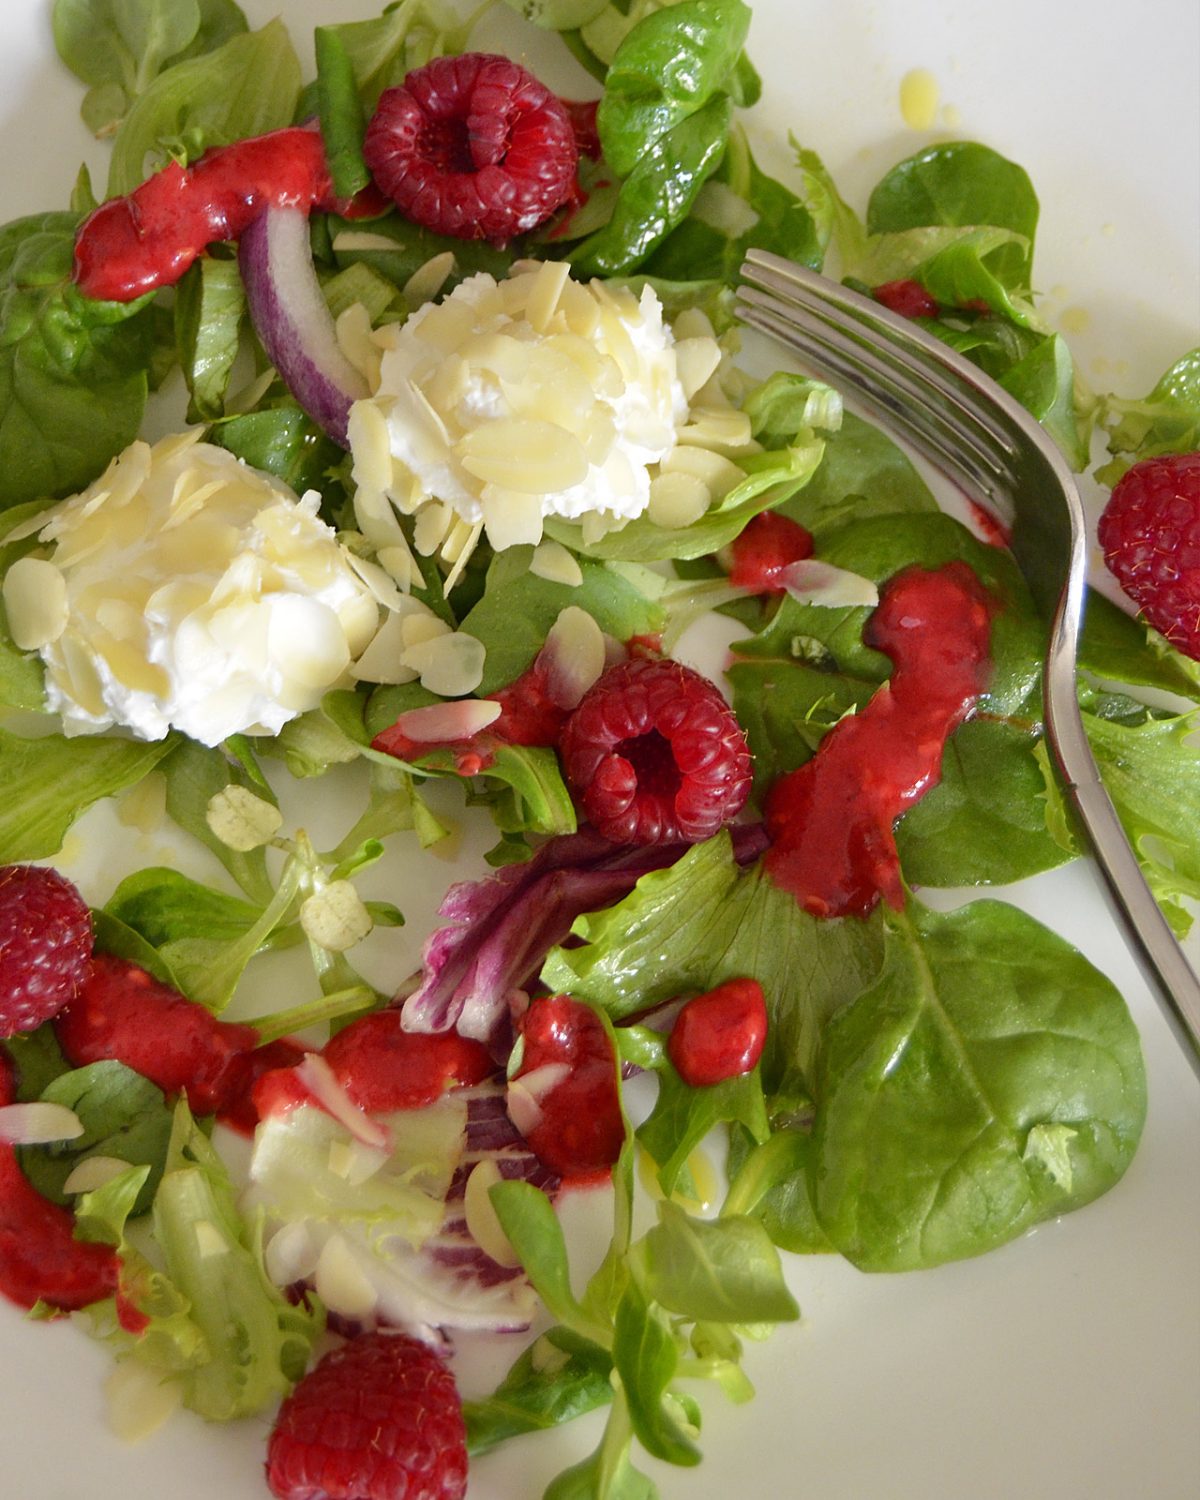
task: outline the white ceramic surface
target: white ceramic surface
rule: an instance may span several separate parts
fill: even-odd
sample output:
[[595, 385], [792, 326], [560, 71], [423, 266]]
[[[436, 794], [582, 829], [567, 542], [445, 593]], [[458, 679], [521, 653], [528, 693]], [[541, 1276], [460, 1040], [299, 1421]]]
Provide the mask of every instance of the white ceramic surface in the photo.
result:
[[[981, 1260], [901, 1277], [866, 1277], [834, 1258], [790, 1263], [790, 1277], [806, 1318], [747, 1355], [759, 1397], [738, 1410], [707, 1394], [703, 1468], [690, 1472], [651, 1467], [665, 1497], [755, 1495], [843, 1500], [1189, 1500], [1200, 1492], [1200, 1092], [1123, 947], [1082, 866], [1027, 884], [1012, 897], [1071, 937], [1121, 986], [1143, 1031], [1152, 1102], [1144, 1143], [1125, 1180], [1101, 1202]], [[1071, 0], [946, 1], [759, 0], [751, 42], [766, 88], [751, 127], [765, 166], [787, 169], [786, 130], [820, 152], [856, 203], [888, 165], [936, 136], [975, 136], [1004, 151], [1030, 170], [1044, 205], [1037, 265], [1045, 309], [1067, 330], [1092, 383], [1139, 395], [1175, 356], [1200, 341], [1200, 15], [1190, 0], [1154, 0], [1136, 12]], [[170, 1496], [174, 1500], [260, 1500], [265, 1418], [224, 1431], [182, 1415], [139, 1448], [122, 1447], [103, 1425], [104, 1352], [68, 1325], [32, 1326], [0, 1307], [0, 1493], [21, 1500]], [[64, 205], [80, 159], [90, 159], [102, 184], [104, 156], [78, 120], [79, 87], [52, 55], [48, 0], [5, 0], [0, 75], [0, 184], [6, 217]], [[599, 1423], [591, 1419], [552, 1435], [524, 1440], [478, 1465], [471, 1500], [526, 1500], [595, 1443]], [[157, 844], [99, 813], [71, 844], [71, 869], [100, 901], [127, 866], [154, 862]], [[400, 977], [454, 864], [443, 856], [393, 894], [411, 915], [406, 935], [376, 950], [374, 978]], [[899, 80], [912, 67], [931, 70], [944, 103], [935, 132], [909, 131], [899, 110]], [[313, 20], [348, 19], [371, 13], [359, 0], [288, 0], [286, 19], [301, 38]], [[487, 39], [514, 35], [516, 21], [506, 11], [488, 21]], [[273, 13], [269, 0], [245, 5], [254, 22]]]

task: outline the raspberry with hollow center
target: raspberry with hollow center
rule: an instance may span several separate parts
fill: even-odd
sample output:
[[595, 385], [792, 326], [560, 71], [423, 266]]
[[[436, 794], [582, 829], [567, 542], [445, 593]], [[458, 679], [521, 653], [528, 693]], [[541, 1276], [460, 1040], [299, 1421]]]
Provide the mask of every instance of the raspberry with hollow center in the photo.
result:
[[1116, 485], [1101, 518], [1098, 533], [1106, 564], [1128, 596], [1138, 605], [1146, 621], [1185, 654], [1200, 660], [1200, 452], [1152, 457], [1133, 465]]
[[585, 695], [564, 728], [559, 747], [566, 776], [594, 827], [614, 843], [646, 845], [674, 841], [698, 842], [714, 834], [738, 813], [747, 799], [751, 784], [751, 757], [739, 723], [712, 682], [671, 659], [632, 659], [609, 669]]
[[90, 910], [72, 883], [52, 869], [30, 865], [12, 865], [0, 868], [0, 1038], [35, 1029], [69, 1003], [86, 977], [93, 939]]
[[277, 1500], [459, 1500], [465, 1495], [468, 1464], [461, 1404], [451, 1372], [432, 1349], [407, 1336], [379, 1332], [364, 1334], [328, 1352], [284, 1401], [268, 1444], [267, 1483]]
[[377, 183], [409, 220], [447, 236], [501, 243], [540, 224], [574, 196], [579, 152], [569, 113], [559, 99], [526, 70], [500, 55], [470, 53], [440, 58], [408, 74], [403, 85], [383, 92], [366, 133], [362, 153]]

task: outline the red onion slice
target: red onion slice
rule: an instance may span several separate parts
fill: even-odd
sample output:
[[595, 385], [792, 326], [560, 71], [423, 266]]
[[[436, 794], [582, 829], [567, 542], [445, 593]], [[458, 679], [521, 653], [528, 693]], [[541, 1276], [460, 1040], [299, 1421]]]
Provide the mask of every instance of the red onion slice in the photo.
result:
[[343, 447], [348, 447], [347, 424], [352, 403], [370, 394], [365, 379], [343, 354], [337, 340], [334, 322], [321, 291], [312, 258], [307, 213], [296, 207], [268, 207], [240, 236], [238, 257], [252, 323], [268, 356], [305, 413]]

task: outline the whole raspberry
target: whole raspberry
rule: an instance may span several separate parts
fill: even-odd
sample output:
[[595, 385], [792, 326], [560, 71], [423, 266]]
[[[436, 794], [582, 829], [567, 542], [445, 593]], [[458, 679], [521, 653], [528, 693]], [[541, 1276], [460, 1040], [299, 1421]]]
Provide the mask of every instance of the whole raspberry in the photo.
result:
[[575, 133], [567, 110], [555, 95], [524, 69], [501, 55], [472, 53], [440, 58], [408, 74], [403, 85], [383, 92], [366, 132], [362, 153], [379, 187], [411, 221], [444, 235], [501, 243], [540, 224], [574, 196], [578, 155]]
[[615, 843], [644, 845], [681, 840], [695, 843], [709, 837], [730, 821], [744, 805], [751, 786], [751, 757], [740, 725], [714, 685], [700, 674], [670, 659], [633, 659], [608, 669], [585, 695], [564, 728], [559, 745], [566, 776], [594, 827]]
[[1132, 466], [1116, 485], [1099, 523], [1098, 536], [1109, 569], [1149, 623], [1183, 653], [1200, 660], [1200, 452], [1149, 458]]
[[73, 997], [85, 976], [92, 948], [92, 924], [89, 909], [74, 886], [54, 870], [32, 865], [12, 865], [0, 868], [0, 1038], [32, 1030], [61, 1010]]
[[461, 1404], [452, 1375], [435, 1351], [406, 1336], [375, 1332], [359, 1336], [327, 1353], [283, 1402], [268, 1445], [267, 1480], [271, 1493], [281, 1500], [460, 1500], [466, 1493], [467, 1457]]

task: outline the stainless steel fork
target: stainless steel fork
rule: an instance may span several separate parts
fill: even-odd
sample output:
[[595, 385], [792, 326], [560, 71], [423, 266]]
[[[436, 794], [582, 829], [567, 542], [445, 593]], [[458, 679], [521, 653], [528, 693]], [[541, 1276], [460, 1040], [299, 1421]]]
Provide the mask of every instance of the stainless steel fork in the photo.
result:
[[1076, 693], [1076, 650], [1085, 589], [1086, 555], [1084, 512], [1074, 477], [1050, 437], [1010, 395], [968, 361], [909, 321], [837, 283], [772, 254], [751, 249], [742, 268], [737, 310], [742, 320], [795, 350], [805, 365], [840, 386], [970, 496], [982, 502], [1009, 528], [1012, 550], [1048, 628], [1043, 678], [1046, 737], [1055, 770], [1088, 838], [1114, 910], [1133, 951], [1156, 990], [1177, 1039], [1200, 1077], [1200, 984], [1151, 893], [1100, 777], [1082, 724]]

